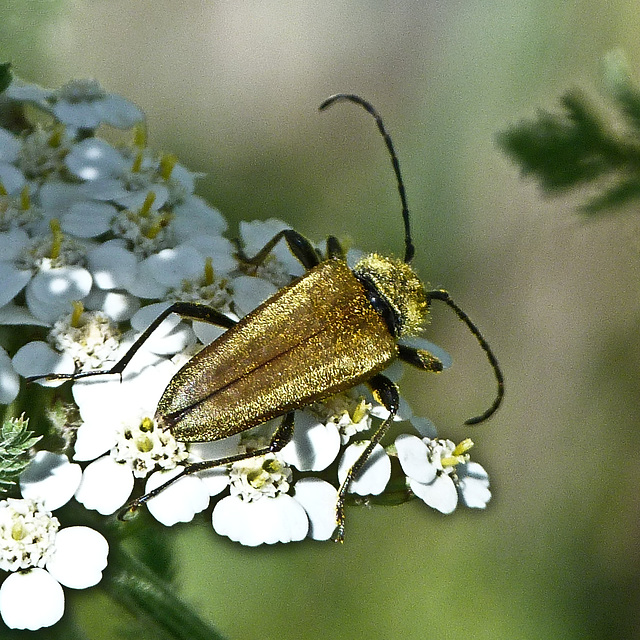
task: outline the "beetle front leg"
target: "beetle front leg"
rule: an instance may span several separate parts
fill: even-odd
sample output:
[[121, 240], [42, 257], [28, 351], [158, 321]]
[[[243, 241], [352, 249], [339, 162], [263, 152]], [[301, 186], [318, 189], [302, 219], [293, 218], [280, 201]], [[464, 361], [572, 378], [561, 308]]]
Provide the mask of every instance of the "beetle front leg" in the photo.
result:
[[272, 436], [270, 442], [267, 446], [248, 452], [233, 455], [218, 459], [184, 464], [181, 472], [156, 488], [131, 502], [118, 513], [118, 520], [128, 520], [138, 508], [182, 478], [189, 475], [210, 469], [231, 464], [251, 458], [278, 452], [292, 440], [294, 429], [294, 411], [286, 413], [282, 421]]
[[114, 364], [110, 370], [99, 370], [78, 372], [71, 374], [52, 374], [27, 377], [27, 382], [33, 382], [42, 379], [46, 380], [67, 379], [75, 380], [98, 375], [122, 374], [127, 365], [149, 337], [170, 314], [175, 313], [183, 318], [199, 320], [228, 329], [234, 326], [237, 322], [218, 311], [204, 304], [184, 302], [175, 302], [159, 314], [138, 338], [120, 360]]
[[362, 469], [376, 446], [382, 438], [398, 412], [399, 406], [399, 392], [397, 386], [385, 376], [378, 374], [367, 383], [372, 390], [377, 400], [389, 411], [389, 415], [382, 423], [372, 437], [369, 443], [356, 461], [349, 470], [338, 492], [338, 500], [336, 506], [336, 531], [333, 539], [338, 542], [344, 542], [345, 517], [344, 512], [344, 502], [350, 485], [353, 480]]

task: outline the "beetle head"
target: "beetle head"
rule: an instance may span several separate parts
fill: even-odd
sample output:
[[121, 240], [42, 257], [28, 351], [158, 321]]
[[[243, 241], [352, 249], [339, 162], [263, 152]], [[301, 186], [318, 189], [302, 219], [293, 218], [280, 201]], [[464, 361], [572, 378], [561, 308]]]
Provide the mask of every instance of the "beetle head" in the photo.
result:
[[[406, 262], [374, 253], [366, 256], [357, 262], [353, 270], [355, 275], [365, 285], [371, 297], [371, 286], [381, 299], [381, 304], [391, 311], [391, 323], [385, 314], [385, 319], [390, 326], [390, 331], [397, 337], [405, 335], [417, 335], [427, 321], [428, 313], [428, 301], [424, 286], [413, 269]], [[375, 308], [376, 303], [372, 300]]]

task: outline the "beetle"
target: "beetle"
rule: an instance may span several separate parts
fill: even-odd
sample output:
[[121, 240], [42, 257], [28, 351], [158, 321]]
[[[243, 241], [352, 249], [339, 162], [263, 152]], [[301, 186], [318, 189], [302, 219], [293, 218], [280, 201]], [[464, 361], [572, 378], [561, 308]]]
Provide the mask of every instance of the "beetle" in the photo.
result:
[[46, 378], [82, 378], [95, 375], [121, 374], [136, 352], [168, 315], [175, 313], [184, 318], [201, 320], [227, 329], [222, 335], [191, 358], [171, 379], [158, 404], [154, 420], [181, 442], [203, 442], [221, 439], [247, 430], [274, 418], [283, 417], [268, 445], [250, 452], [194, 463], [185, 463], [179, 474], [157, 488], [131, 502], [121, 514], [129, 514], [184, 475], [281, 450], [294, 434], [294, 411], [365, 382], [388, 413], [340, 485], [336, 507], [336, 541], [344, 540], [344, 501], [352, 480], [357, 476], [399, 410], [399, 388], [381, 372], [397, 358], [430, 372], [442, 371], [443, 363], [429, 351], [397, 342], [403, 337], [417, 335], [427, 322], [431, 301], [438, 300], [449, 306], [471, 331], [488, 357], [498, 384], [497, 394], [491, 406], [482, 414], [465, 422], [472, 425], [488, 419], [498, 408], [504, 396], [504, 379], [496, 357], [477, 327], [443, 288], [427, 291], [410, 264], [414, 255], [406, 193], [393, 144], [376, 109], [367, 101], [355, 94], [335, 94], [318, 107], [322, 111], [340, 100], [355, 103], [372, 115], [389, 151], [401, 201], [405, 236], [405, 252], [402, 260], [373, 253], [364, 257], [350, 269], [339, 241], [331, 235], [326, 242], [326, 255], [321, 255], [305, 237], [290, 228], [276, 233], [254, 257], [239, 255], [249, 267], [256, 269], [282, 240], [307, 271], [237, 322], [207, 305], [177, 301], [160, 314], [137, 339], [130, 349], [110, 370], [51, 375]]

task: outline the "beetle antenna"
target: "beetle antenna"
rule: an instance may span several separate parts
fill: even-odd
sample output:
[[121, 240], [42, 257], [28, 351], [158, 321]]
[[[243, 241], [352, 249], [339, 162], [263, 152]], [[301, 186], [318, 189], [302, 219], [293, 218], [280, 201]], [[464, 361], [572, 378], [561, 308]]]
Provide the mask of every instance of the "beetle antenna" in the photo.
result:
[[327, 108], [337, 101], [343, 100], [347, 100], [362, 106], [375, 120], [378, 128], [386, 144], [391, 160], [402, 205], [402, 214], [405, 231], [405, 249], [404, 262], [409, 263], [413, 258], [415, 251], [411, 236], [409, 213], [405, 189], [399, 166], [398, 158], [391, 139], [387, 131], [379, 114], [371, 104], [359, 96], [354, 94], [348, 94], [340, 93], [329, 97], [320, 105], [319, 110], [321, 111]]
[[479, 330], [469, 317], [452, 299], [446, 290], [435, 290], [427, 292], [427, 297], [429, 301], [434, 300], [439, 300], [447, 304], [466, 325], [478, 341], [482, 349], [484, 350], [493, 369], [497, 383], [497, 394], [491, 406], [481, 414], [465, 421], [465, 424], [470, 425], [477, 424], [486, 420], [498, 409], [502, 402], [504, 395], [504, 379], [503, 374], [496, 357], [488, 343]]

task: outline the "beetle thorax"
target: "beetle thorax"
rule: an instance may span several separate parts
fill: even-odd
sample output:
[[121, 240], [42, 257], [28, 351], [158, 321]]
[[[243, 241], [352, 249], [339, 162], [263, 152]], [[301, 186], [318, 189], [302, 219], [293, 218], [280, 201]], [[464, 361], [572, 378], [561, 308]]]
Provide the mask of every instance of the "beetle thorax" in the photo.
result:
[[428, 302], [424, 286], [413, 269], [403, 261], [373, 253], [366, 256], [357, 262], [353, 270], [357, 278], [373, 286], [378, 294], [391, 309], [394, 317], [394, 329], [393, 333], [397, 336], [418, 334], [426, 322], [428, 315]]

